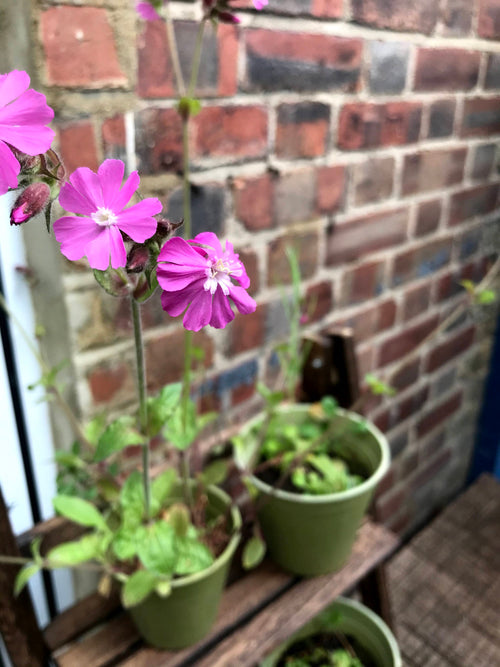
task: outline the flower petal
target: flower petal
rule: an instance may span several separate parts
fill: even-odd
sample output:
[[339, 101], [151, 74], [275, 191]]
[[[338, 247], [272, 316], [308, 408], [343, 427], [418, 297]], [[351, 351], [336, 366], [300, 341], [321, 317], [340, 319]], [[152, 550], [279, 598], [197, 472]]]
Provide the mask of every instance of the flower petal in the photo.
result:
[[140, 179], [137, 171], [133, 171], [128, 177], [120, 191], [117, 194], [113, 204], [114, 210], [119, 211], [123, 209], [128, 203], [138, 188], [140, 183]]
[[112, 268], [119, 268], [125, 266], [126, 262], [126, 251], [119, 230], [112, 226], [102, 228], [102, 233], [87, 245], [85, 253], [87, 257], [89, 264], [93, 269], [106, 270], [111, 263]]
[[30, 77], [25, 71], [13, 70], [13, 71], [0, 75], [0, 105], [4, 106], [21, 95], [30, 85]]
[[61, 245], [61, 252], [70, 260], [74, 261], [82, 258], [86, 253], [86, 249], [89, 243], [95, 240], [102, 232], [103, 228], [96, 224], [91, 218], [71, 216], [65, 216], [57, 220], [53, 223], [53, 227], [55, 238]]
[[216, 290], [213, 298], [212, 307], [212, 315], [209, 323], [213, 328], [221, 329], [234, 319], [235, 315], [229, 303], [228, 299], [223, 293], [220, 288]]
[[98, 176], [87, 167], [79, 167], [71, 175], [69, 179], [71, 183], [80, 194], [87, 199], [92, 206], [95, 212], [97, 208], [105, 206], [104, 205], [101, 183]]
[[168, 240], [164, 245], [159, 254], [158, 259], [159, 262], [168, 262], [185, 266], [200, 267], [207, 268], [207, 261], [206, 256], [204, 256], [191, 247], [187, 241], [179, 237], [175, 237]]
[[183, 325], [187, 330], [198, 331], [210, 322], [212, 311], [212, 297], [209, 291], [206, 291], [202, 289], [196, 294], [186, 312], [183, 319]]
[[180, 315], [187, 307], [196, 294], [201, 290], [203, 290], [203, 286], [199, 284], [194, 284], [179, 292], [162, 292], [161, 301], [163, 310], [173, 317]]
[[113, 205], [116, 198], [119, 193], [123, 178], [125, 169], [125, 165], [121, 160], [113, 159], [106, 159], [99, 167], [97, 172], [102, 190], [104, 206], [112, 210], [116, 211]]
[[59, 203], [65, 210], [70, 212], [90, 216], [96, 209], [95, 205], [89, 201], [89, 199], [81, 194], [71, 183], [67, 182], [62, 187], [59, 197]]
[[117, 213], [117, 226], [135, 241], [141, 243], [155, 234], [157, 227], [157, 221], [152, 216], [162, 211], [162, 203], [156, 198], [148, 198], [141, 201], [127, 209]]
[[19, 163], [8, 146], [0, 140], [0, 195], [6, 193], [9, 188], [17, 188], [18, 182], [18, 176], [20, 171], [20, 167]]
[[14, 127], [3, 124], [0, 124], [0, 139], [10, 144], [19, 150], [29, 155], [37, 155], [45, 152], [49, 149], [55, 135], [54, 131], [48, 127], [40, 125], [25, 125], [18, 127]]
[[53, 120], [54, 112], [47, 104], [45, 95], [34, 90], [30, 89], [25, 91], [16, 99], [5, 106], [1, 103], [4, 101], [0, 98], [0, 125], [29, 126], [35, 126], [40, 127], [49, 123]]
[[214, 250], [217, 257], [222, 256], [223, 250], [220, 242], [216, 234], [208, 231], [199, 233], [193, 240], [193, 242], [201, 244], [208, 246]]
[[[157, 270], [157, 277], [161, 288], [168, 292], [176, 292], [180, 290], [184, 290], [194, 282], [199, 282], [202, 286], [206, 279], [205, 273], [200, 271], [194, 271], [190, 268], [183, 267], [172, 265], [159, 264]], [[171, 269], [177, 269], [172, 271]]]
[[246, 314], [254, 312], [256, 309], [256, 303], [254, 299], [249, 295], [245, 289], [241, 287], [236, 285], [232, 285], [229, 289], [229, 295], [234, 302], [239, 312]]

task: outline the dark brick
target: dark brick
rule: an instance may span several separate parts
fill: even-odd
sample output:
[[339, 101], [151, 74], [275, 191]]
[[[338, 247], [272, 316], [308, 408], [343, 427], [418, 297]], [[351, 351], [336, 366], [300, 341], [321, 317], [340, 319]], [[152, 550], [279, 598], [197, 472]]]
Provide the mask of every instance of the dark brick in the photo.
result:
[[453, 132], [456, 103], [453, 99], [434, 101], [430, 106], [429, 125], [428, 138], [439, 138], [451, 136]]
[[400, 488], [391, 492], [377, 499], [377, 519], [382, 522], [384, 522], [398, 513], [398, 512], [403, 506], [409, 492], [404, 488]]
[[439, 302], [445, 300], [450, 299], [464, 292], [464, 288], [460, 284], [461, 280], [468, 279], [477, 282], [483, 277], [483, 272], [480, 263], [471, 262], [461, 267], [458, 271], [449, 271], [442, 276], [436, 281], [435, 300]]
[[479, 0], [479, 11], [478, 34], [482, 38], [500, 40], [500, 6], [497, 0]]
[[436, 477], [440, 470], [447, 464], [451, 457], [451, 451], [448, 449], [442, 449], [434, 458], [426, 460], [422, 467], [418, 469], [418, 472], [412, 480], [412, 488], [416, 490], [424, 486]]
[[439, 321], [437, 315], [433, 315], [426, 318], [425, 320], [411, 326], [407, 327], [402, 331], [392, 335], [381, 344], [379, 352], [379, 365], [384, 366], [405, 356], [415, 348], [435, 329]]
[[433, 434], [423, 443], [419, 443], [419, 449], [422, 460], [426, 460], [432, 457], [439, 451], [442, 449], [446, 441], [446, 430], [444, 429]]
[[500, 53], [488, 54], [488, 60], [485, 83], [484, 85], [485, 89], [500, 89]]
[[312, 285], [307, 289], [305, 300], [305, 313], [307, 314], [308, 322], [313, 322], [321, 319], [330, 313], [333, 308], [333, 291], [331, 282], [327, 281], [322, 281], [322, 282]]
[[316, 209], [318, 213], [326, 213], [331, 214], [343, 209], [344, 205], [347, 176], [345, 166], [333, 166], [319, 167], [317, 171], [316, 188]]
[[302, 280], [311, 277], [315, 272], [317, 268], [318, 256], [318, 237], [316, 232], [303, 232], [305, 233], [284, 236], [271, 241], [268, 247], [268, 286], [277, 286], [285, 284], [290, 284], [292, 279], [289, 262], [286, 251], [290, 247], [295, 249], [297, 254]]
[[320, 156], [325, 154], [328, 144], [330, 113], [330, 106], [317, 102], [304, 102], [295, 104], [282, 104], [278, 107], [276, 137], [276, 153], [279, 157], [288, 158], [310, 158]]
[[222, 396], [223, 393], [237, 389], [242, 385], [254, 385], [258, 370], [258, 365], [256, 359], [251, 360], [230, 369], [222, 373], [213, 380], [209, 380], [204, 383], [204, 390]]
[[408, 221], [408, 209], [400, 208], [379, 213], [371, 214], [349, 220], [341, 224], [330, 227], [328, 231], [327, 248], [327, 257], [326, 261], [329, 266], [356, 260], [372, 252], [394, 246], [406, 240]]
[[458, 248], [458, 255], [461, 262], [468, 260], [473, 255], [477, 253], [480, 247], [483, 236], [481, 228], [476, 227], [476, 228], [468, 230], [454, 239], [454, 243]]
[[274, 201], [274, 178], [268, 173], [261, 176], [235, 180], [233, 184], [234, 188], [234, 192], [236, 216], [250, 231], [256, 231], [272, 228], [275, 224], [274, 211], [273, 207]]
[[443, 14], [442, 18], [444, 26], [444, 35], [466, 35], [470, 33], [472, 25], [472, 21], [474, 10], [474, 4], [469, 0], [446, 0], [443, 10]]
[[427, 284], [414, 286], [409, 288], [404, 295], [403, 316], [403, 320], [407, 321], [420, 315], [428, 309], [430, 304], [431, 285], [428, 282]]
[[462, 402], [462, 396], [461, 392], [457, 392], [452, 396], [426, 413], [419, 421], [417, 425], [417, 431], [418, 437], [422, 437], [441, 424], [455, 413], [459, 409]]
[[[212, 94], [217, 92], [218, 88], [218, 54], [217, 35], [216, 31], [210, 30], [205, 30], [203, 34], [202, 53], [197, 81], [196, 91], [196, 95]], [[199, 27], [196, 22], [178, 21], [175, 23], [176, 39], [182, 73], [185, 81], [188, 81], [191, 74], [192, 63]]]
[[391, 156], [386, 158], [380, 158], [366, 159], [361, 163], [353, 166], [353, 173], [355, 186], [354, 201], [355, 205], [361, 205], [383, 200], [391, 196], [393, 188], [394, 170], [394, 160]]
[[420, 48], [417, 55], [414, 89], [419, 91], [460, 90], [469, 90], [477, 84], [481, 54], [477, 52], [466, 51], [462, 49], [446, 49]]
[[400, 392], [415, 383], [416, 383], [420, 375], [420, 356], [415, 359], [410, 361], [390, 376], [389, 381], [390, 385]]
[[129, 399], [133, 396], [134, 386], [134, 374], [131, 367], [126, 363], [121, 361], [103, 363], [90, 371], [87, 375], [87, 380], [93, 400], [97, 404], [114, 403]]
[[[192, 236], [204, 231], [211, 231], [220, 236], [223, 232], [226, 213], [225, 198], [225, 191], [222, 186], [214, 185], [207, 185], [202, 187], [198, 186], [191, 186], [191, 193]], [[181, 189], [177, 189], [168, 200], [167, 217], [172, 220], [180, 220], [183, 216], [183, 194]]]
[[452, 226], [463, 222], [475, 216], [488, 214], [494, 210], [497, 206], [500, 187], [498, 184], [487, 184], [489, 185], [476, 186], [455, 194], [451, 198], [450, 212], [448, 224]]
[[484, 180], [488, 178], [492, 171], [495, 160], [497, 145], [493, 143], [489, 144], [483, 144], [475, 147], [474, 152], [474, 157], [471, 175], [472, 178], [479, 180]]
[[382, 104], [358, 102], [345, 104], [340, 111], [338, 134], [338, 146], [344, 150], [355, 150], [394, 145], [402, 145], [416, 142], [419, 136], [422, 111], [422, 104], [418, 102], [398, 102]]
[[[357, 343], [363, 342], [383, 331], [391, 328], [394, 324], [396, 316], [396, 304], [391, 298], [379, 304], [366, 307], [336, 322], [339, 326], [343, 326], [351, 328]], [[360, 377], [364, 376], [360, 373]]]
[[384, 291], [385, 273], [386, 264], [384, 261], [366, 263], [344, 272], [341, 285], [341, 306], [351, 305], [367, 301], [378, 296]]
[[393, 267], [393, 275], [392, 282], [393, 286], [397, 286], [409, 281], [429, 276], [445, 266], [450, 262], [452, 246], [450, 239], [436, 239], [418, 247], [403, 251], [395, 256]]
[[414, 31], [429, 34], [433, 31], [438, 17], [439, 5], [433, 0], [396, 0], [352, 0], [352, 15], [354, 21], [378, 28], [400, 31]]
[[239, 255], [240, 260], [243, 262], [248, 276], [250, 280], [250, 286], [247, 291], [252, 295], [255, 295], [259, 289], [259, 280], [258, 259], [256, 254], [251, 248], [236, 248], [236, 251]]
[[470, 348], [475, 339], [475, 325], [470, 325], [465, 329], [453, 335], [446, 340], [436, 345], [428, 355], [425, 364], [425, 372], [430, 373], [444, 365]]
[[175, 95], [175, 83], [170, 58], [170, 52], [167, 41], [165, 27], [162, 21], [147, 21], [138, 39], [138, 59], [137, 92], [140, 97], [147, 98], [156, 98], [171, 97]]
[[194, 141], [196, 153], [203, 156], [245, 159], [263, 157], [267, 151], [268, 118], [266, 108], [258, 106], [216, 106], [212, 107], [204, 107], [194, 122]]
[[415, 236], [420, 237], [433, 232], [438, 228], [441, 216], [442, 204], [441, 200], [433, 200], [431, 201], [423, 202], [418, 205], [415, 229]]
[[139, 160], [139, 169], [141, 173], [150, 174], [169, 172], [179, 172], [182, 168], [182, 130], [180, 118], [176, 110], [172, 109], [146, 109], [136, 113], [136, 138], [137, 153]]
[[420, 411], [427, 401], [429, 394], [429, 390], [428, 386], [424, 386], [409, 396], [396, 400], [392, 405], [390, 410], [389, 425], [389, 429], [392, 429], [412, 416]]
[[405, 87], [408, 64], [409, 52], [409, 45], [401, 42], [388, 42], [374, 41], [369, 43], [370, 62], [369, 79], [369, 83], [370, 91], [375, 94], [392, 94], [401, 93]]
[[316, 215], [316, 204], [317, 192], [316, 173], [314, 169], [304, 169], [298, 171], [282, 174], [275, 184], [274, 193], [274, 210], [277, 224], [285, 226], [297, 222], [302, 222], [313, 219]]
[[245, 35], [247, 72], [247, 88], [251, 90], [272, 90], [319, 91], [337, 89], [352, 91], [356, 89], [360, 74], [362, 47], [362, 40], [315, 34], [261, 30], [248, 30]]
[[461, 137], [488, 136], [492, 134], [500, 133], [500, 97], [494, 98], [473, 98], [465, 100], [462, 126], [461, 133]]
[[265, 329], [265, 324], [267, 312], [267, 304], [260, 304], [253, 313], [243, 315], [238, 313], [228, 329], [227, 346], [227, 355], [234, 355], [259, 347], [264, 343]]
[[403, 172], [402, 189], [403, 195], [413, 194], [438, 189], [459, 183], [463, 180], [466, 152], [466, 148], [451, 149], [421, 152], [405, 156]]

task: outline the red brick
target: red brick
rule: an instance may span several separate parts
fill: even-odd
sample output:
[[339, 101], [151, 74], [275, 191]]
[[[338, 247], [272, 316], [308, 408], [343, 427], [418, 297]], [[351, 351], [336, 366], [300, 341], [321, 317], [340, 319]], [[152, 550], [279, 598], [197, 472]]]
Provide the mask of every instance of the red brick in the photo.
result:
[[479, 11], [478, 34], [482, 38], [500, 40], [500, 6], [497, 0], [479, 0]]
[[275, 150], [278, 157], [287, 158], [310, 158], [324, 155], [327, 149], [329, 130], [330, 106], [317, 102], [302, 102], [294, 104], [282, 104], [278, 107], [277, 114], [276, 143]]
[[374, 497], [377, 498], [383, 495], [388, 491], [393, 488], [396, 478], [395, 472], [393, 467], [391, 467], [378, 484], [375, 491]]
[[311, 13], [315, 16], [326, 18], [341, 18], [343, 10], [343, 0], [312, 0]]
[[341, 224], [333, 226], [329, 229], [327, 243], [327, 257], [326, 261], [329, 266], [355, 260], [373, 252], [397, 245], [406, 241], [408, 221], [408, 209], [400, 208], [379, 213], [371, 214], [351, 219]]
[[377, 510], [377, 520], [383, 522], [387, 521], [390, 518], [397, 514], [404, 504], [407, 495], [407, 491], [404, 487], [400, 487], [399, 489], [391, 491], [383, 496], [378, 498], [376, 502]]
[[316, 196], [316, 206], [318, 213], [327, 213], [331, 214], [343, 209], [345, 201], [346, 179], [346, 168], [343, 166], [332, 166], [330, 167], [319, 167], [317, 171]]
[[450, 211], [448, 224], [451, 226], [459, 224], [475, 216], [484, 215], [495, 210], [499, 199], [500, 187], [497, 183], [470, 188], [459, 193], [454, 194], [451, 199]]
[[477, 280], [477, 273], [474, 263], [470, 263], [462, 267], [461, 267], [459, 271], [449, 271], [442, 276], [436, 281], [435, 300], [439, 302], [445, 300], [453, 298], [459, 294], [464, 294], [464, 289], [460, 284], [461, 280], [466, 279]]
[[444, 99], [436, 100], [429, 105], [429, 122], [427, 138], [434, 139], [449, 137], [453, 134], [454, 129], [456, 106], [456, 99], [450, 98]]
[[237, 77], [238, 55], [238, 34], [235, 26], [221, 23], [217, 26], [219, 66], [219, 73], [218, 96], [233, 96], [237, 91]]
[[446, 430], [443, 430], [436, 433], [432, 434], [430, 438], [423, 443], [419, 443], [419, 449], [420, 455], [422, 460], [427, 460], [435, 455], [439, 451], [442, 449], [446, 441]]
[[459, 183], [463, 180], [465, 161], [467, 152], [465, 148], [425, 151], [405, 156], [403, 172], [402, 189], [403, 195], [406, 195], [438, 189]]
[[423, 202], [418, 205], [415, 229], [415, 236], [419, 237], [427, 235], [433, 232], [438, 228], [440, 220], [442, 208], [442, 204], [441, 200], [437, 199], [431, 201]]
[[356, 350], [356, 355], [359, 377], [364, 378], [366, 374], [372, 371], [374, 367], [374, 363], [375, 351], [371, 345], [363, 346], [358, 346]]
[[97, 404], [105, 404], [111, 402], [117, 402], [124, 398], [130, 399], [134, 389], [134, 383], [132, 370], [129, 365], [123, 362], [107, 362], [91, 370], [87, 375], [87, 379], [93, 400]]
[[363, 45], [360, 39], [338, 37], [329, 35], [265, 30], [247, 30], [245, 36], [247, 75], [247, 88], [254, 90], [276, 90], [319, 91], [338, 89], [354, 91], [359, 82]]
[[182, 152], [182, 127], [180, 117], [175, 109], [161, 109], [149, 108], [138, 112], [136, 116], [136, 143], [139, 160], [139, 168], [141, 173], [152, 174], [166, 172], [177, 172], [181, 170], [183, 165]]
[[391, 196], [393, 188], [394, 170], [394, 161], [393, 157], [383, 158], [366, 159], [361, 163], [353, 166], [353, 175], [355, 184], [354, 201], [355, 205], [361, 205], [380, 201]]
[[409, 249], [397, 254], [394, 260], [392, 282], [393, 286], [397, 286], [409, 281], [425, 277], [431, 275], [445, 266], [450, 263], [452, 246], [450, 239], [438, 239], [432, 240], [416, 248]]
[[368, 307], [351, 314], [347, 317], [343, 318], [338, 322], [339, 326], [346, 326], [352, 329], [355, 339], [357, 343], [363, 342], [381, 332], [390, 328], [394, 325], [396, 312], [396, 305], [392, 298], [379, 304]]
[[234, 355], [259, 347], [264, 343], [267, 308], [267, 304], [260, 304], [253, 313], [242, 315], [238, 313], [228, 329], [228, 338], [227, 355]]
[[308, 168], [281, 174], [275, 183], [274, 196], [274, 212], [278, 226], [287, 226], [293, 223], [311, 220], [317, 217], [316, 205], [318, 195], [317, 176], [316, 169]]
[[345, 306], [367, 301], [381, 294], [384, 289], [386, 262], [384, 261], [373, 262], [365, 263], [352, 269], [344, 271], [341, 287], [341, 305]]
[[389, 380], [389, 385], [393, 387], [398, 391], [402, 391], [413, 384], [416, 383], [420, 375], [420, 357], [417, 358], [409, 362], [390, 375]]
[[451, 459], [451, 451], [448, 449], [444, 449], [438, 453], [435, 458], [426, 461], [418, 470], [412, 481], [412, 488], [415, 490], [423, 486], [432, 480], [446, 464]]
[[422, 111], [422, 104], [418, 102], [403, 102], [398, 101], [382, 104], [360, 102], [348, 103], [343, 106], [340, 113], [337, 144], [342, 150], [356, 150], [382, 147], [380, 146], [401, 145], [416, 142], [419, 137]]
[[479, 137], [484, 136], [489, 137], [490, 135], [500, 133], [500, 97], [494, 98], [471, 98], [465, 100], [461, 133], [461, 137]]
[[469, 90], [477, 84], [481, 54], [477, 52], [460, 49], [447, 49], [419, 48], [417, 55], [414, 89], [420, 91], [430, 91]]
[[80, 7], [58, 6], [42, 11], [40, 19], [41, 31], [49, 84], [72, 87], [99, 88], [103, 86], [122, 86], [128, 82], [119, 62], [113, 31], [108, 20], [108, 14], [105, 9], [92, 7]]
[[438, 315], [433, 315], [428, 317], [423, 321], [408, 327], [407, 325], [404, 330], [393, 335], [388, 338], [381, 344], [379, 354], [379, 365], [384, 366], [405, 356], [416, 348], [436, 327], [438, 323]]
[[[185, 339], [184, 330], [180, 329], [147, 341], [145, 347], [146, 366], [148, 383], [148, 390], [157, 391], [167, 384], [181, 379], [184, 368], [184, 357], [183, 352]], [[194, 333], [193, 344], [204, 351], [203, 366], [208, 369], [213, 363], [214, 343], [204, 331]]]
[[255, 295], [258, 292], [260, 283], [258, 265], [258, 259], [256, 254], [252, 249], [248, 248], [240, 249], [236, 248], [236, 252], [239, 254], [239, 258], [243, 263], [250, 280], [250, 284], [248, 291], [251, 295]]
[[309, 322], [314, 322], [321, 319], [330, 313], [333, 307], [333, 292], [331, 283], [328, 281], [324, 281], [310, 286], [307, 290], [305, 300], [305, 312]]
[[427, 284], [415, 286], [408, 289], [404, 295], [403, 316], [403, 320], [407, 321], [425, 312], [429, 308], [430, 302], [431, 285], [428, 282]]
[[285, 284], [290, 284], [292, 279], [289, 262], [286, 251], [289, 247], [294, 248], [297, 253], [301, 277], [303, 280], [310, 277], [317, 271], [319, 239], [315, 231], [285, 235], [272, 241], [268, 244], [268, 286], [277, 286]]
[[474, 341], [475, 335], [475, 326], [471, 325], [457, 334], [451, 336], [443, 342], [436, 345], [428, 355], [425, 364], [425, 370], [430, 373], [449, 362], [452, 359], [469, 349]]
[[462, 393], [459, 391], [427, 412], [419, 421], [417, 425], [417, 434], [419, 438], [425, 435], [438, 426], [447, 420], [460, 408], [462, 401]]
[[120, 114], [104, 120], [102, 125], [101, 132], [102, 139], [105, 157], [110, 158], [124, 159], [126, 152], [126, 138], [125, 123], [123, 115]]
[[85, 166], [96, 172], [98, 167], [98, 161], [95, 135], [93, 126], [90, 122], [85, 121], [59, 127], [59, 142], [62, 160], [68, 177], [76, 168]]
[[171, 97], [175, 95], [176, 91], [174, 76], [170, 58], [170, 51], [168, 45], [164, 23], [160, 21], [146, 21], [144, 26], [139, 36], [138, 43], [138, 59], [137, 92], [140, 97], [147, 98], [156, 98]]
[[444, 35], [468, 35], [471, 30], [473, 16], [475, 7], [469, 0], [446, 0], [443, 13]]
[[233, 182], [234, 188], [235, 207], [236, 217], [251, 231], [257, 231], [274, 227], [276, 223], [275, 221], [273, 208], [274, 202], [274, 179], [268, 172], [265, 175], [253, 178], [237, 179]]
[[204, 107], [200, 114], [195, 118], [194, 127], [194, 143], [196, 152], [200, 155], [214, 157], [236, 157], [248, 159], [265, 156], [267, 149], [267, 137], [268, 123], [267, 112], [264, 107], [252, 106], [234, 106], [220, 107]]
[[424, 386], [409, 396], [406, 396], [393, 402], [390, 410], [389, 429], [392, 429], [417, 413], [421, 411], [427, 400], [429, 395], [429, 386]]
[[386, 0], [352, 0], [352, 14], [354, 21], [378, 28], [400, 31], [414, 31], [429, 34], [433, 31], [438, 17], [439, 5], [433, 0]]

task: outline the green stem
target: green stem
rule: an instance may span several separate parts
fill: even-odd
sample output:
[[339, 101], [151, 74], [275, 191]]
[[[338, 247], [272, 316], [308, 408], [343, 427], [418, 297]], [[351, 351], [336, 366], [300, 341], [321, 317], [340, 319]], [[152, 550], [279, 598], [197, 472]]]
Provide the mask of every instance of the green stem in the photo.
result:
[[205, 23], [204, 19], [200, 24], [198, 29], [193, 58], [192, 67], [187, 96], [189, 97], [193, 97], [198, 78], [200, 64], [201, 60], [201, 55], [203, 42], [203, 38]]
[[[137, 382], [139, 401], [139, 417], [141, 430], [142, 434], [147, 435], [147, 430], [148, 416], [147, 411], [146, 380], [144, 355], [140, 307], [133, 297], [130, 297], [134, 334], [134, 338], [136, 357]], [[142, 448], [143, 474], [143, 481], [146, 519], [149, 520], [150, 516], [151, 494], [150, 474], [149, 470], [150, 466], [150, 459], [149, 440], [147, 439]]]
[[169, 6], [168, 2], [164, 9], [166, 21], [167, 36], [176, 83], [177, 89], [181, 97], [185, 96], [186, 89], [179, 58], [175, 32]]

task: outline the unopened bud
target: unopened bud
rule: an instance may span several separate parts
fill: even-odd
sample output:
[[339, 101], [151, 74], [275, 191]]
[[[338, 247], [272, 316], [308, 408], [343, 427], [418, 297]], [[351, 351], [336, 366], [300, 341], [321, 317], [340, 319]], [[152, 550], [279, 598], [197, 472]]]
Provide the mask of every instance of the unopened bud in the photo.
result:
[[130, 251], [127, 258], [126, 270], [130, 273], [138, 273], [142, 272], [145, 268], [149, 260], [149, 251], [147, 247], [140, 245], [134, 245]]
[[183, 225], [184, 221], [183, 219], [177, 222], [173, 222], [167, 219], [159, 218], [157, 228], [157, 234], [161, 237], [159, 238], [164, 238], [168, 236], [174, 232]]
[[48, 185], [42, 182], [38, 182], [30, 185], [23, 191], [16, 201], [11, 212], [10, 221], [11, 225], [16, 225], [24, 223], [39, 213], [43, 211], [50, 201], [51, 192]]

